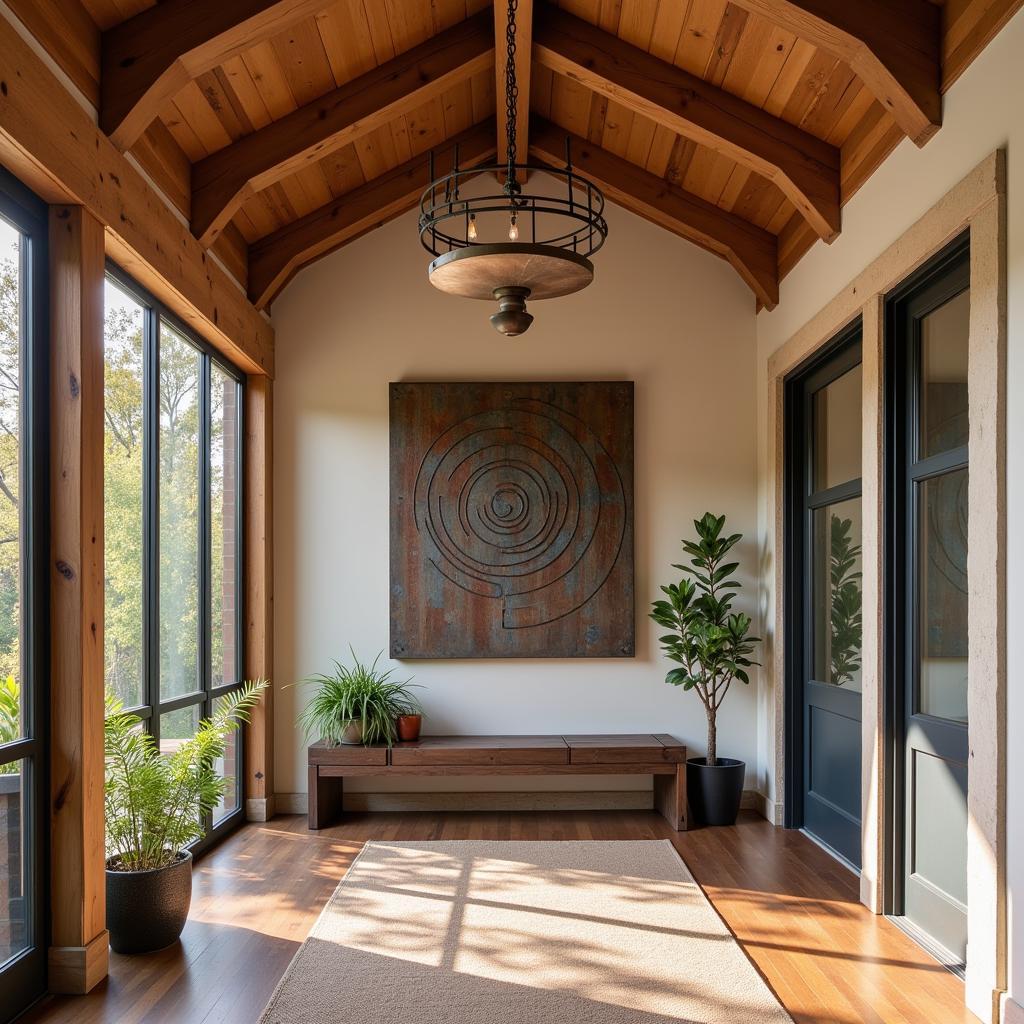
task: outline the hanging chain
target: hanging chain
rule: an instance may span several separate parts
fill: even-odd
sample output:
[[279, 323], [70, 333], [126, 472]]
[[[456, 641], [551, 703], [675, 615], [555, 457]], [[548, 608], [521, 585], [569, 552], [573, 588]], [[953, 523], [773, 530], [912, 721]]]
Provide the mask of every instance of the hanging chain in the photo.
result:
[[519, 92], [516, 75], [516, 13], [518, 6], [518, 0], [508, 0], [508, 20], [506, 34], [507, 55], [506, 74], [506, 92], [507, 178], [505, 189], [511, 194], [518, 191], [515, 173], [516, 155], [516, 131], [517, 109]]

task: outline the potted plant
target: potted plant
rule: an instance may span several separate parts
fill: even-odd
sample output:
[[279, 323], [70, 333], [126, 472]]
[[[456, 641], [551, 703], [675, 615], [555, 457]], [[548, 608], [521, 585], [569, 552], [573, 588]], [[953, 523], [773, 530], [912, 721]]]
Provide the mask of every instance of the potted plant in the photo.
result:
[[108, 697], [105, 737], [106, 898], [106, 919], [112, 950], [121, 953], [143, 953], [166, 947], [178, 939], [187, 918], [191, 899], [192, 856], [187, 847], [204, 835], [204, 819], [224, 796], [229, 781], [218, 776], [214, 762], [224, 755], [227, 736], [246, 720], [268, 682], [245, 683], [240, 689], [220, 699], [213, 717], [201, 721], [195, 735], [171, 753], [162, 756], [153, 737], [139, 728], [138, 716], [126, 711], [116, 698]]
[[298, 717], [307, 741], [316, 734], [329, 744], [385, 744], [391, 747], [398, 737], [397, 718], [422, 714], [422, 710], [409, 681], [398, 682], [390, 680], [394, 670], [378, 670], [379, 654], [370, 666], [364, 665], [350, 648], [354, 666], [350, 668], [335, 660], [333, 673], [313, 675], [305, 681], [316, 686], [316, 692]]
[[692, 811], [698, 820], [711, 825], [733, 824], [739, 811], [745, 773], [745, 762], [717, 756], [717, 713], [735, 678], [749, 685], [748, 668], [759, 663], [750, 659], [760, 638], [750, 636], [751, 618], [732, 611], [733, 598], [742, 585], [732, 577], [739, 564], [724, 559], [741, 538], [741, 534], [723, 535], [726, 517], [707, 513], [694, 523], [698, 538], [681, 542], [684, 550], [690, 557], [689, 564], [672, 565], [686, 574], [678, 583], [660, 587], [668, 599], [654, 601], [651, 619], [671, 632], [659, 638], [666, 656], [678, 665], [666, 674], [666, 682], [696, 692], [704, 706], [707, 720], [707, 757], [687, 759], [687, 792]]
[[397, 709], [398, 713], [396, 719], [397, 737], [400, 742], [414, 742], [419, 739], [422, 726], [423, 713], [418, 705], [403, 704]]

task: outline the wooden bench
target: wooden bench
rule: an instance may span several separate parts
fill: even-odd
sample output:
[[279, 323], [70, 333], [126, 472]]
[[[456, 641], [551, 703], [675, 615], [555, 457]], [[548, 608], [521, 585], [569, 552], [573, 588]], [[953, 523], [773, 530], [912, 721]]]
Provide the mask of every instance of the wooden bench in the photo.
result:
[[386, 746], [330, 746], [320, 741], [308, 747], [308, 823], [313, 831], [338, 822], [342, 811], [344, 778], [364, 776], [435, 776], [482, 775], [505, 776], [596, 774], [649, 774], [653, 775], [655, 807], [675, 830], [687, 829], [685, 769], [686, 748], [677, 738], [664, 734], [477, 736], [426, 736], [417, 741]]

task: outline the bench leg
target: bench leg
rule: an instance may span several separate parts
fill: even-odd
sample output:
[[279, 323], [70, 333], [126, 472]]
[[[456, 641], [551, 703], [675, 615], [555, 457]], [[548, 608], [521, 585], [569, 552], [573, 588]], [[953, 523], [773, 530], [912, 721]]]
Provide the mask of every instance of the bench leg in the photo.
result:
[[328, 827], [336, 822], [341, 815], [343, 804], [343, 779], [339, 777], [327, 777], [319, 775], [318, 766], [308, 766], [308, 828], [313, 831]]
[[675, 766], [676, 770], [673, 774], [653, 775], [655, 807], [673, 829], [679, 831], [688, 830], [686, 783], [686, 763], [680, 763]]

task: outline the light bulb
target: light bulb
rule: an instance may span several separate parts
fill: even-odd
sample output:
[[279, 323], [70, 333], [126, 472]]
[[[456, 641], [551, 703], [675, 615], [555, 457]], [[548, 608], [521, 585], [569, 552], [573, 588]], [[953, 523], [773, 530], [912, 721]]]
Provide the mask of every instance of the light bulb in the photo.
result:
[[478, 234], [475, 219], [475, 214], [470, 214], [469, 223], [467, 235], [469, 240], [476, 240]]
[[519, 231], [517, 225], [515, 212], [511, 216], [508, 237], [510, 241], [517, 241], [519, 237]]

